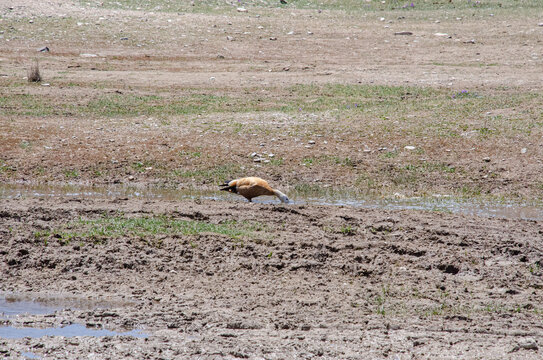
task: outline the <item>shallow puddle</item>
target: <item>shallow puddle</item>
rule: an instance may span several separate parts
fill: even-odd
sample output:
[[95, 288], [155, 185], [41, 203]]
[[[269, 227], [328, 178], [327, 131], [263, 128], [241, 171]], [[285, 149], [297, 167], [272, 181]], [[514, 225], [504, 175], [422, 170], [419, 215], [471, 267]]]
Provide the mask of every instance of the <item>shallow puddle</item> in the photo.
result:
[[[0, 338], [12, 339], [25, 338], [25, 337], [38, 338], [45, 336], [62, 336], [66, 337], [83, 336], [103, 337], [104, 336], [131, 336], [141, 338], [147, 338], [149, 335], [139, 330], [133, 330], [124, 332], [112, 331], [104, 329], [87, 328], [86, 326], [79, 324], [72, 324], [62, 327], [40, 328], [26, 327], [0, 326]], [[53, 297], [47, 299], [43, 301], [30, 300], [26, 299], [24, 295], [0, 295], [0, 318], [8, 319], [19, 316], [52, 314], [56, 311], [61, 310], [68, 304], [75, 304], [74, 299], [61, 299]], [[86, 308], [89, 308], [91, 303], [84, 301], [77, 301]], [[31, 358], [29, 355], [25, 357]]]
[[87, 336], [97, 337], [114, 336], [130, 336], [140, 338], [147, 338], [149, 335], [139, 330], [135, 330], [124, 332], [120, 332], [103, 329], [99, 329], [87, 328], [86, 326], [79, 324], [73, 324], [62, 327], [48, 328], [41, 329], [39, 328], [26, 327], [18, 328], [11, 326], [0, 326], [0, 338], [10, 339], [27, 338], [25, 337], [38, 338], [45, 336], [62, 336], [66, 337]]
[[[373, 209], [438, 211], [465, 214], [474, 216], [493, 217], [512, 219], [543, 220], [543, 206], [539, 205], [508, 202], [492, 202], [442, 196], [426, 198], [375, 199], [359, 198], [355, 196], [339, 195], [332, 197], [307, 197], [297, 196], [291, 197], [291, 204], [302, 204], [348, 206]], [[143, 189], [135, 187], [112, 186], [108, 187], [60, 186], [40, 186], [0, 185], [0, 199], [10, 199], [36, 197], [41, 198], [64, 196], [78, 198], [114, 198], [118, 197], [178, 201], [184, 199], [208, 199], [233, 202], [244, 201], [240, 196], [218, 191], [181, 190], [169, 189]], [[256, 203], [279, 203], [275, 197], [263, 197], [252, 200]]]
[[48, 306], [42, 303], [37, 301], [27, 300], [18, 300], [12, 297], [0, 297], [0, 318], [6, 318], [13, 317], [18, 315], [27, 314], [34, 314], [36, 315], [53, 313], [55, 311], [63, 308], [60, 306]]

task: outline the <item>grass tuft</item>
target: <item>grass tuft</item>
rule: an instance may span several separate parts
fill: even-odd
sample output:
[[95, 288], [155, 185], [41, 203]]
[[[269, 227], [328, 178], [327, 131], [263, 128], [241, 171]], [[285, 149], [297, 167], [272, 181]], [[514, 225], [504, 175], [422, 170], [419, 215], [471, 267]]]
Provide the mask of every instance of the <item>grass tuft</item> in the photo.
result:
[[28, 82], [40, 82], [42, 81], [42, 77], [40, 72], [38, 60], [36, 59], [32, 65], [31, 66], [27, 73], [27, 76]]

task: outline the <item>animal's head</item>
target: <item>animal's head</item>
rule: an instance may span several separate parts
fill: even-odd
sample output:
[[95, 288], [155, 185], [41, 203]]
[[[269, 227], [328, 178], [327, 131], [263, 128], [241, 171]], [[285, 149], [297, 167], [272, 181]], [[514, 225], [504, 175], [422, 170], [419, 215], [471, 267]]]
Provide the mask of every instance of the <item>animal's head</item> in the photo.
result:
[[282, 203], [289, 203], [290, 201], [288, 197], [284, 194], [280, 194], [278, 198], [279, 198]]

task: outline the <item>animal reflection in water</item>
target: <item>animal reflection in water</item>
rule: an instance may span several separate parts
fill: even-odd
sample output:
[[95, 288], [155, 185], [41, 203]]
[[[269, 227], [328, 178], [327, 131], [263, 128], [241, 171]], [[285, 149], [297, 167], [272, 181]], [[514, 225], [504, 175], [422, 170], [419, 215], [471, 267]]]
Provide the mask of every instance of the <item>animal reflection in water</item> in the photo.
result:
[[239, 179], [228, 181], [221, 185], [220, 186], [222, 191], [226, 191], [238, 194], [244, 196], [251, 203], [253, 198], [260, 196], [277, 196], [281, 202], [288, 203], [289, 199], [285, 194], [278, 190], [271, 188], [267, 181], [257, 177], [246, 177]]

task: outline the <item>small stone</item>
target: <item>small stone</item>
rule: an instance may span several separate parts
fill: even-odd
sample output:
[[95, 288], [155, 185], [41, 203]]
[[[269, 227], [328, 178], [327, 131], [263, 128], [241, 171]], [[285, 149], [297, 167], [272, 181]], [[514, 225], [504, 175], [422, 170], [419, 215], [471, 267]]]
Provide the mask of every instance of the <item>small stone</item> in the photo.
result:
[[378, 20], [383, 21], [385, 21], [385, 19], [386, 18], [382, 17]]
[[294, 31], [290, 31], [286, 34], [289, 35], [293, 35], [294, 33]]
[[36, 50], [39, 52], [48, 52], [51, 50], [46, 46], [44, 47], [43, 47], [39, 49]]
[[263, 160], [259, 157], [255, 158], [252, 160], [257, 163], [261, 162]]
[[408, 31], [402, 31], [398, 32], [395, 32], [394, 35], [413, 35], [413, 33]]
[[87, 53], [83, 53], [78, 56], [86, 58], [96, 57], [99, 55], [95, 54]]
[[277, 37], [270, 37], [269, 39], [273, 41], [276, 41], [277, 39]]
[[130, 39], [127, 37], [124, 37], [120, 38], [120, 40], [124, 41]]
[[414, 150], [417, 148], [414, 146], [405, 146], [404, 149], [409, 150]]
[[136, 178], [135, 177], [131, 175], [131, 176], [128, 177], [129, 182], [130, 181], [132, 181]]
[[248, 10], [242, 7], [236, 9], [238, 10], [236, 11], [244, 13], [248, 12]]
[[218, 54], [217, 57], [219, 59], [225, 59], [225, 56], [221, 54]]
[[313, 35], [313, 32], [309, 31], [307, 31], [308, 36], [309, 35]]
[[309, 139], [308, 144], [313, 145], [311, 144], [315, 144], [315, 141], [314, 140], [310, 140]]
[[522, 153], [520, 154], [525, 154], [527, 152], [527, 148], [522, 148], [520, 152]]
[[250, 154], [250, 157], [256, 157], [258, 154], [255, 152], [254, 152]]
[[534, 350], [538, 350], [538, 345], [534, 338], [526, 338], [519, 342], [518, 345], [517, 349]]
[[40, 85], [48, 87], [49, 86], [51, 85], [48, 83], [43, 83]]
[[276, 155], [272, 153], [271, 153], [267, 155], [269, 156], [268, 157], [272, 158]]
[[433, 35], [440, 37], [445, 37], [450, 38], [450, 36], [446, 33], [436, 33]]
[[539, 23], [538, 25], [539, 27], [543, 27], [543, 23]]
[[232, 36], [228, 36], [226, 37], [227, 41], [234, 41], [234, 38]]
[[490, 157], [484, 157], [482, 160], [485, 162], [490, 162], [491, 161]]

